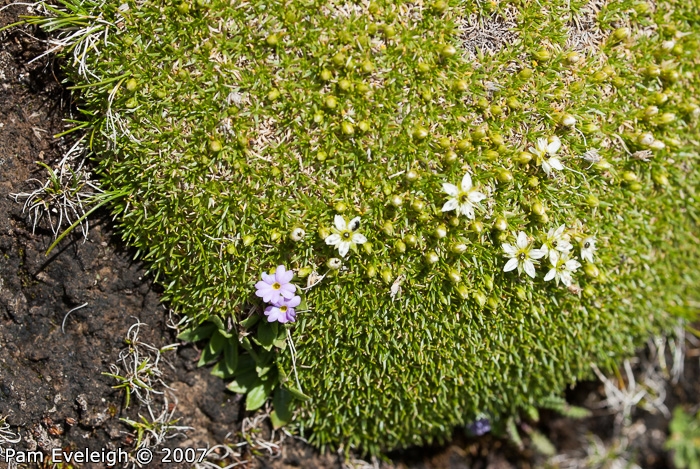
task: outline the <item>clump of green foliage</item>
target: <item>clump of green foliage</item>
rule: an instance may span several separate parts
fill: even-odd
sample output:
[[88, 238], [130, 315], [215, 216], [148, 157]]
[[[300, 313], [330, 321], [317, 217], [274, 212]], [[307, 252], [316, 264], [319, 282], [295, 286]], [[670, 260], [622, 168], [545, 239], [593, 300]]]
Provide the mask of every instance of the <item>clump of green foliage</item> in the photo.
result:
[[676, 467], [680, 469], [700, 469], [700, 412], [694, 417], [686, 413], [681, 407], [677, 407], [674, 411], [670, 426], [671, 435], [666, 442], [665, 449], [673, 451], [673, 460]]
[[[700, 90], [700, 13], [687, 1], [623, 1], [591, 3], [578, 0], [477, 2], [457, 1], [200, 0], [196, 2], [71, 0], [61, 28], [82, 41], [67, 69], [78, 88], [104, 191], [119, 195], [111, 202], [124, 238], [165, 285], [165, 299], [193, 322], [182, 338], [208, 341], [200, 364], [218, 362], [213, 372], [231, 381], [230, 389], [247, 393], [251, 411], [274, 394], [277, 424], [293, 420], [316, 443], [375, 452], [446, 438], [454, 427], [484, 414], [497, 418], [539, 405], [576, 380], [590, 376], [590, 363], [610, 368], [652, 332], [671, 322], [697, 294], [700, 268], [698, 245], [698, 97]], [[305, 302], [292, 326], [266, 323], [253, 284], [279, 264], [296, 271]], [[368, 241], [354, 244], [346, 256], [327, 243], [337, 216], [361, 221], [352, 227]], [[77, 33], [88, 24], [99, 28], [85, 37]], [[555, 258], [538, 251], [543, 243]], [[460, 183], [470, 173], [471, 187]]]

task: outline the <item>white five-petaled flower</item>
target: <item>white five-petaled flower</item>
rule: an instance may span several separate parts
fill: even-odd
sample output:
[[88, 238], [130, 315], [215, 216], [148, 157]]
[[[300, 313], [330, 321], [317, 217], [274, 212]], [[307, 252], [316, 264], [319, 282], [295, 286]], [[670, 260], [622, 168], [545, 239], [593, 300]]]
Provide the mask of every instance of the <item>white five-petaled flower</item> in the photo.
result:
[[592, 263], [594, 262], [593, 258], [596, 250], [596, 242], [595, 237], [589, 236], [581, 241], [581, 259], [588, 262]]
[[[555, 155], [561, 147], [561, 142], [559, 138], [553, 135], [549, 140], [542, 138], [538, 138], [534, 147], [529, 147], [529, 152], [536, 156], [538, 165], [539, 163], [547, 175], [551, 175], [554, 169], [555, 170], [559, 171], [564, 169], [563, 165]], [[547, 159], [548, 154], [550, 157]]]
[[451, 211], [456, 209], [458, 213], [464, 215], [470, 219], [474, 219], [474, 207], [479, 202], [486, 199], [486, 195], [478, 191], [472, 186], [472, 182], [470, 174], [466, 173], [463, 178], [459, 187], [449, 183], [443, 183], [443, 191], [450, 197], [442, 208], [443, 212]]
[[508, 272], [517, 269], [519, 274], [524, 270], [530, 277], [535, 278], [535, 269], [534, 265], [536, 260], [543, 257], [545, 253], [539, 249], [533, 249], [531, 244], [527, 236], [524, 232], [520, 231], [516, 237], [516, 246], [503, 242], [502, 247], [505, 253], [506, 257], [510, 258], [504, 267], [504, 272]]
[[549, 254], [549, 259], [552, 267], [546, 275], [544, 279], [546, 281], [555, 280], [557, 284], [561, 281], [567, 288], [573, 283], [572, 273], [578, 269], [581, 265], [577, 260], [569, 258], [569, 252], [560, 252], [556, 250], [551, 250]]
[[540, 250], [546, 255], [552, 250], [556, 250], [564, 253], [570, 251], [573, 247], [569, 241], [569, 236], [565, 233], [566, 225], [562, 225], [556, 229], [550, 229], [548, 233], [545, 241]]
[[350, 249], [355, 247], [356, 245], [365, 243], [367, 240], [365, 236], [356, 232], [360, 226], [360, 217], [355, 217], [348, 223], [344, 217], [340, 215], [335, 215], [334, 222], [335, 227], [331, 229], [332, 234], [325, 238], [326, 245], [336, 246], [341, 257], [345, 257]]

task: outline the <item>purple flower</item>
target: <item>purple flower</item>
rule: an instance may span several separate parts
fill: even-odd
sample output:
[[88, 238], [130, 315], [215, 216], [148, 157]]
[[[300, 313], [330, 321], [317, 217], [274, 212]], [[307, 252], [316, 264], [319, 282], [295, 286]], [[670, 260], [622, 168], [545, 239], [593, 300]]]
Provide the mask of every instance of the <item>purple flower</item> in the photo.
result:
[[491, 431], [491, 426], [489, 420], [486, 418], [480, 418], [468, 425], [467, 429], [472, 435], [477, 436], [481, 436]]
[[261, 297], [263, 301], [277, 305], [283, 299], [292, 299], [296, 290], [296, 286], [290, 283], [294, 275], [293, 271], [287, 271], [284, 266], [280, 265], [273, 274], [262, 273], [262, 281], [255, 283], [256, 291], [256, 296]]
[[295, 322], [296, 313], [294, 308], [300, 304], [301, 300], [300, 296], [294, 296], [289, 299], [282, 299], [278, 304], [269, 306], [264, 310], [264, 314], [268, 317], [268, 322], [272, 322], [277, 321], [281, 323], [291, 322]]

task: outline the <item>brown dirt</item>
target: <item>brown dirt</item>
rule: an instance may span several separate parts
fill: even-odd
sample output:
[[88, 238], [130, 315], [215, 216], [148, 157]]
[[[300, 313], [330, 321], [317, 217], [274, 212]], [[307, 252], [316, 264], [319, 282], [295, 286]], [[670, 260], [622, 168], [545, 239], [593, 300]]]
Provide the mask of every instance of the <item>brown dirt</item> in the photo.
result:
[[[39, 32], [28, 27], [0, 33], [0, 414], [22, 440], [11, 447], [20, 450], [40, 450], [48, 454], [53, 448], [134, 449], [134, 433], [120, 418], [138, 419], [138, 414], [147, 415], [147, 408], [134, 403], [124, 411], [124, 393], [113, 388], [116, 380], [104, 375], [118, 359], [128, 329], [139, 320], [141, 341], [158, 347], [177, 342], [173, 329], [166, 327], [172, 316], [159, 300], [160, 289], [114, 233], [108, 213], [102, 212], [93, 216], [88, 239], [72, 233], [49, 258], [44, 253], [54, 238], [46, 225], [39, 225], [34, 235], [21, 206], [7, 195], [32, 188], [29, 178], [43, 179], [45, 173], [35, 162], [56, 163], [70, 146], [70, 139], [51, 137], [65, 128], [62, 120], [74, 114], [69, 94], [63, 87], [55, 58], [49, 57], [29, 65], [28, 61], [45, 51]], [[200, 351], [193, 345], [180, 345], [176, 351], [164, 352], [161, 367], [171, 403], [176, 402], [174, 417], [191, 429], [166, 441], [166, 447], [202, 447], [247, 441], [239, 436], [249, 416], [243, 409], [240, 397], [225, 391], [224, 383], [195, 365]], [[392, 453], [386, 461], [357, 467], [436, 468], [513, 468], [541, 467], [543, 459], [530, 449], [519, 450], [505, 440], [492, 437], [470, 438], [458, 431], [449, 444]], [[247, 461], [236, 467], [305, 468], [340, 468], [352, 465], [337, 454], [321, 454], [298, 438], [272, 436], [268, 423], [263, 421], [248, 443], [239, 447], [237, 457], [227, 462]], [[560, 452], [582, 453], [586, 434], [593, 433], [610, 445], [613, 438], [612, 416], [600, 409], [592, 418], [576, 421], [545, 412], [537, 428], [550, 438]], [[669, 419], [640, 410], [632, 414], [632, 424], [639, 427], [631, 447], [637, 463], [646, 468], [669, 468], [670, 457], [663, 449]], [[697, 404], [700, 393], [700, 370], [697, 356], [687, 358], [685, 377], [677, 386], [668, 386], [667, 406]], [[570, 402], [594, 406], [604, 398], [600, 384], [585, 382], [569, 393]], [[26, 6], [15, 6], [0, 12], [0, 27], [17, 20], [17, 15], [26, 13]], [[260, 442], [267, 439], [277, 442], [271, 455]], [[175, 464], [153, 464], [147, 467], [180, 467]], [[64, 317], [68, 311], [84, 303], [88, 305]], [[159, 413], [160, 399], [153, 406]]]

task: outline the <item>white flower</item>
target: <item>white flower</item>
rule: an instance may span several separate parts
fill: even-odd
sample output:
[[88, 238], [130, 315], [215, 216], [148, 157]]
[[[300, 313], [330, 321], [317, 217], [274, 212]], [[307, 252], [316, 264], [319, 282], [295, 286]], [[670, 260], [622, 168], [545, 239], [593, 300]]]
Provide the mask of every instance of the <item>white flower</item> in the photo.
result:
[[543, 257], [546, 254], [539, 249], [533, 249], [526, 234], [521, 231], [516, 238], [516, 246], [507, 243], [501, 244], [507, 258], [511, 258], [504, 267], [504, 272], [508, 272], [517, 269], [519, 274], [524, 270], [530, 277], [535, 278], [535, 272], [534, 261]]
[[569, 252], [573, 247], [569, 241], [569, 235], [564, 233], [566, 228], [565, 225], [561, 225], [558, 229], [549, 229], [546, 240], [540, 249], [546, 256], [551, 250], [555, 249], [561, 252]]
[[[529, 152], [536, 156], [538, 164], [540, 164], [547, 175], [551, 175], [554, 169], [558, 171], [565, 169], [557, 157], [552, 156], [557, 153], [561, 146], [561, 142], [559, 138], [553, 135], [549, 140], [542, 138], [538, 138], [534, 147], [529, 147]], [[546, 159], [547, 155], [551, 155], [549, 159]]]
[[452, 184], [447, 183], [443, 183], [443, 190], [450, 197], [442, 208], [443, 212], [449, 211], [457, 209], [458, 213], [464, 215], [470, 219], [474, 219], [474, 205], [485, 199], [487, 196], [473, 188], [470, 174], [466, 173], [462, 179], [460, 188]]
[[561, 281], [565, 286], [570, 287], [573, 281], [572, 274], [582, 265], [574, 259], [570, 259], [568, 252], [562, 253], [556, 250], [551, 250], [549, 257], [552, 267], [546, 275], [544, 279], [546, 281], [555, 280], [557, 284]]
[[600, 162], [602, 158], [598, 150], [598, 149], [593, 148], [588, 150], [580, 157], [587, 161], [591, 163], [595, 163]]
[[332, 234], [325, 238], [326, 245], [336, 246], [341, 257], [345, 257], [351, 248], [355, 248], [356, 244], [362, 244], [367, 241], [366, 237], [356, 231], [360, 226], [360, 217], [355, 217], [348, 224], [345, 218], [340, 215], [336, 215], [334, 219], [335, 228], [331, 228]]
[[581, 259], [588, 262], [593, 263], [594, 256], [596, 249], [596, 242], [595, 237], [590, 236], [586, 238], [581, 241]]

